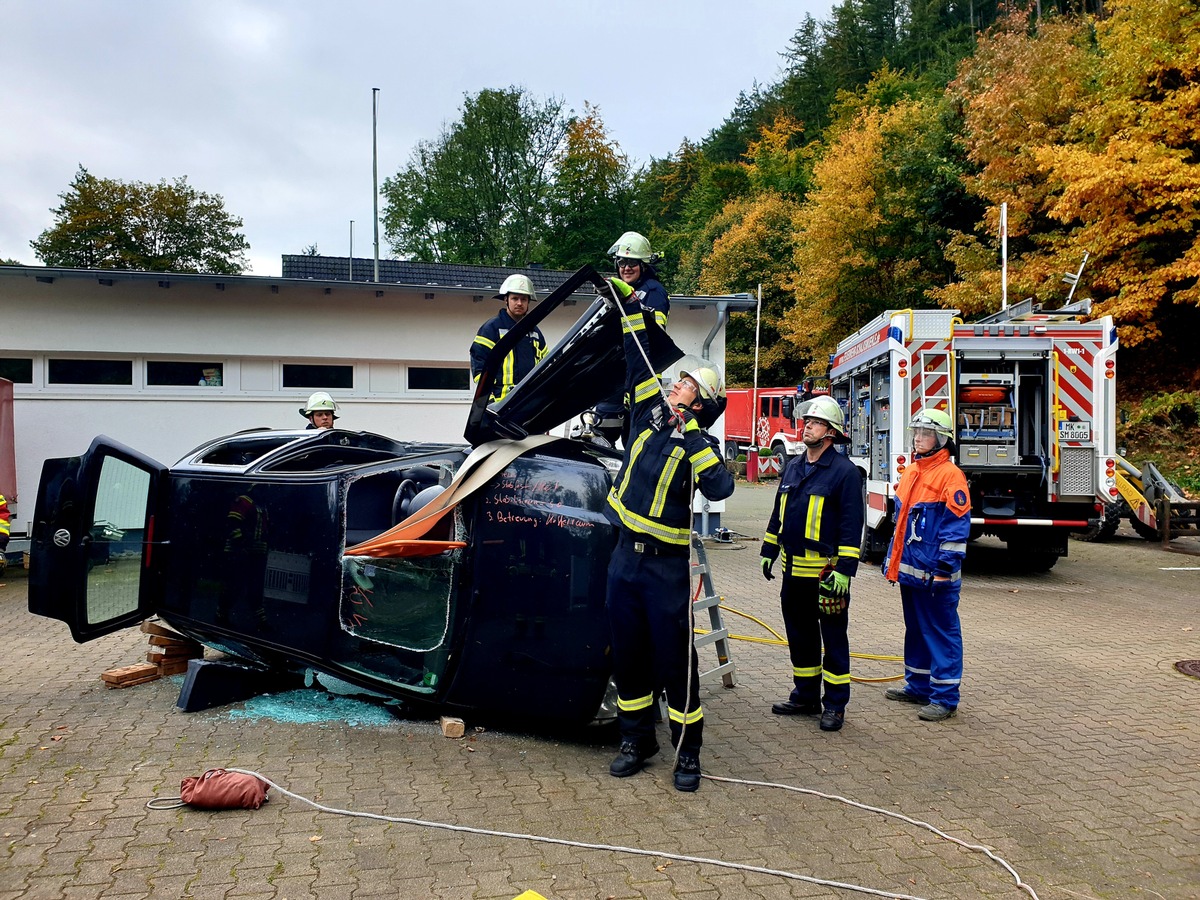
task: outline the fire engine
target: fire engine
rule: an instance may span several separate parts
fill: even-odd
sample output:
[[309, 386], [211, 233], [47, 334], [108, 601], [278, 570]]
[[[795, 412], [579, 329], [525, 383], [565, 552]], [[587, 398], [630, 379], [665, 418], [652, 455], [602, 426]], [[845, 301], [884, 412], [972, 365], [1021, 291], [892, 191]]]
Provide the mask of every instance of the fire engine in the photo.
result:
[[[781, 473], [789, 456], [799, 453], [802, 449], [801, 438], [803, 423], [796, 423], [795, 410], [799, 402], [817, 395], [828, 394], [828, 389], [814, 387], [811, 381], [796, 387], [778, 387], [751, 389], [728, 389], [727, 394], [727, 406], [724, 417], [726, 459], [732, 460], [752, 447], [769, 447]], [[757, 404], [757, 416], [751, 413]]]
[[1015, 564], [1027, 571], [1047, 571], [1067, 552], [1069, 534], [1097, 526], [1107, 503], [1117, 500], [1115, 416], [1115, 358], [1118, 342], [1111, 316], [1088, 320], [1092, 301], [1082, 300], [1048, 313], [1028, 300], [973, 323], [963, 323], [956, 310], [888, 310], [840, 343], [831, 359], [830, 390], [846, 412], [850, 456], [864, 474], [868, 506], [866, 551], [885, 552], [895, 513], [894, 491], [912, 452], [904, 431], [912, 415], [924, 406], [948, 410], [955, 423], [956, 457], [970, 484], [972, 539], [991, 533], [1007, 543]]

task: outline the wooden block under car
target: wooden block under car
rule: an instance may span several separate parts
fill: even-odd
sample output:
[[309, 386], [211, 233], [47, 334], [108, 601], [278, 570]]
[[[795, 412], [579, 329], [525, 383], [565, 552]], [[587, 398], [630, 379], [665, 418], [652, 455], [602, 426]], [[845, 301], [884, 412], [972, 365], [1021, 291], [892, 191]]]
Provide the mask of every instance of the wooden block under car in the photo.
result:
[[462, 719], [454, 717], [442, 716], [439, 721], [440, 726], [443, 736], [450, 738], [460, 738], [464, 736], [465, 732], [465, 723]]
[[173, 638], [151, 634], [148, 639], [149, 644], [153, 647], [170, 648], [193, 648], [198, 651], [202, 649], [199, 643], [187, 639]]
[[141, 623], [140, 630], [149, 635], [154, 635], [171, 638], [178, 640], [187, 640], [183, 635], [158, 621], [154, 620], [146, 620]]
[[104, 671], [101, 675], [101, 680], [111, 687], [125, 687], [155, 679], [159, 677], [158, 666], [147, 663], [140, 663]]

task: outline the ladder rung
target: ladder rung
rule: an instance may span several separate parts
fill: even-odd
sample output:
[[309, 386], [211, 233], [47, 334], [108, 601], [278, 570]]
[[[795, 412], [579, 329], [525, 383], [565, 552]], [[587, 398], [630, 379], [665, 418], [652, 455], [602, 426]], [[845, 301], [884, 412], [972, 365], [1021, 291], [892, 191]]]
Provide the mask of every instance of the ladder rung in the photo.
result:
[[698, 610], [707, 609], [720, 603], [722, 599], [719, 595], [711, 595], [699, 598], [693, 602], [693, 609]]
[[734, 669], [733, 661], [729, 661], [714, 668], [706, 671], [699, 674], [699, 679], [701, 683], [710, 683], [714, 681], [723, 680], [727, 673], [732, 673]]
[[702, 647], [720, 640], [726, 640], [729, 636], [728, 628], [721, 628], [702, 635], [696, 635], [694, 639], [694, 645], [697, 647]]

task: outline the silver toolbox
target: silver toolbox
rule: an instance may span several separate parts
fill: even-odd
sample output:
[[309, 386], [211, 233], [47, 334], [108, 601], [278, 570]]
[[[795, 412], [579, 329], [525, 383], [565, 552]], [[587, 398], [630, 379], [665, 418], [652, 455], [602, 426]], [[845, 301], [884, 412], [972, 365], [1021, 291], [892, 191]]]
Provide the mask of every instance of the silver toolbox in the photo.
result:
[[984, 445], [962, 445], [959, 450], [958, 460], [960, 465], [988, 465], [988, 448]]
[[988, 464], [998, 466], [1013, 465], [1017, 462], [1015, 447], [1011, 445], [992, 445], [987, 448], [988, 458]]

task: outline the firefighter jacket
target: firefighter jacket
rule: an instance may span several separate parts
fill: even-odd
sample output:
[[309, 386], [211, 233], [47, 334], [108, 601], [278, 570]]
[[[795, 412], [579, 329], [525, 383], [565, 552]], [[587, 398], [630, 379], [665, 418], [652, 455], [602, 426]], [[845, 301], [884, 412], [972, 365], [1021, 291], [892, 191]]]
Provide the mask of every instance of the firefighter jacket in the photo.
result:
[[[534, 327], [503, 360], [499, 377], [493, 389], [492, 401], [500, 400], [518, 383], [523, 379], [546, 354], [548, 349], [546, 340], [540, 330]], [[517, 325], [505, 308], [499, 314], [483, 324], [478, 331], [470, 348], [470, 355], [473, 383], [477, 383], [489, 354], [501, 337]]]
[[638, 343], [648, 350], [644, 316], [655, 316], [657, 312], [632, 305], [626, 308], [628, 323], [623, 321], [627, 387], [632, 401], [630, 439], [621, 468], [610, 491], [606, 515], [617, 527], [685, 552], [690, 543], [692, 516], [692, 482], [709, 500], [727, 499], [734, 491], [734, 481], [719, 456], [719, 442], [705, 432], [693, 418], [680, 434], [670, 422], [671, 412], [663, 401], [657, 376], [647, 371]]
[[7, 547], [10, 537], [10, 512], [5, 497], [0, 493], [0, 552], [4, 551]]
[[961, 581], [961, 567], [970, 530], [970, 510], [969, 489], [965, 475], [950, 459], [949, 448], [944, 448], [924, 457], [917, 457], [904, 471], [896, 491], [900, 503], [893, 535], [883, 567], [884, 576], [890, 581], [913, 587], [924, 587], [930, 584], [935, 576], [944, 576], [955, 582]]
[[772, 560], [783, 552], [782, 573], [793, 577], [816, 578], [827, 565], [833, 565], [839, 573], [852, 577], [856, 574], [861, 552], [864, 517], [864, 501], [861, 473], [847, 457], [828, 447], [814, 463], [808, 463], [805, 453], [791, 460], [782, 475], [771, 515], [759, 554]]
[[[653, 276], [646, 275], [636, 283], [630, 285], [633, 289], [633, 295], [644, 309], [652, 310], [657, 324], [664, 330], [666, 329], [670, 305], [669, 297], [663, 285]], [[615, 392], [609, 397], [596, 404], [596, 410], [606, 416], [624, 413], [629, 403], [623, 389]], [[642, 268], [643, 274], [648, 269], [648, 265], [643, 264]]]

